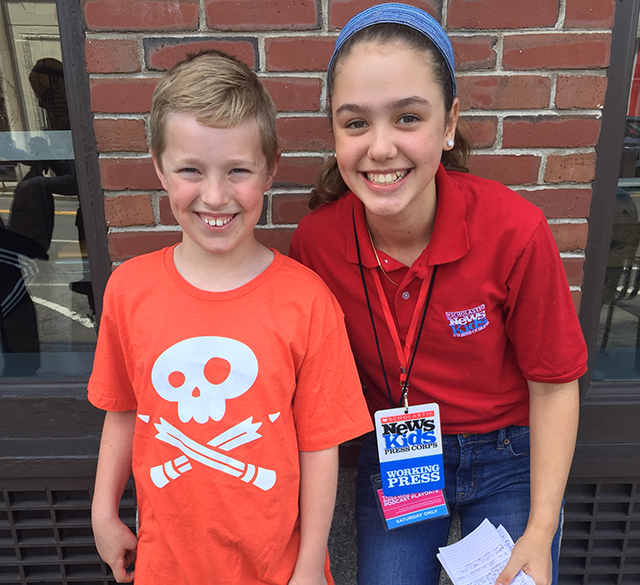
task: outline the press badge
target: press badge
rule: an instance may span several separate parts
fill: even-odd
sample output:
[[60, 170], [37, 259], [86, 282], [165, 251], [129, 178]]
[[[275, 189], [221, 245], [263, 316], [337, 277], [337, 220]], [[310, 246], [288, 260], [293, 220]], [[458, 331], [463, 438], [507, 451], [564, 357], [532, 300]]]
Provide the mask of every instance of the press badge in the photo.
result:
[[375, 421], [378, 451], [380, 460], [381, 484], [384, 496], [389, 497], [444, 489], [443, 454], [439, 410], [437, 403], [419, 405], [383, 410], [375, 413]]
[[388, 497], [383, 494], [381, 487], [380, 475], [373, 475], [371, 479], [376, 497], [377, 504], [382, 517], [384, 527], [388, 530], [432, 519], [449, 515], [448, 509], [445, 499], [444, 490], [429, 491]]

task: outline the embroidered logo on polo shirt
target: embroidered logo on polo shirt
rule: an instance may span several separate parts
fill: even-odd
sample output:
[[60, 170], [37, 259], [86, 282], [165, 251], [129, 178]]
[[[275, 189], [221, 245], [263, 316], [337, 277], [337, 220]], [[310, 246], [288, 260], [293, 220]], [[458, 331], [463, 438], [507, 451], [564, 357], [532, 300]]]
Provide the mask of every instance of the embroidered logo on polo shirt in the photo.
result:
[[478, 332], [487, 327], [489, 323], [486, 316], [485, 305], [483, 304], [474, 308], [461, 311], [449, 312], [445, 312], [454, 337], [464, 337]]

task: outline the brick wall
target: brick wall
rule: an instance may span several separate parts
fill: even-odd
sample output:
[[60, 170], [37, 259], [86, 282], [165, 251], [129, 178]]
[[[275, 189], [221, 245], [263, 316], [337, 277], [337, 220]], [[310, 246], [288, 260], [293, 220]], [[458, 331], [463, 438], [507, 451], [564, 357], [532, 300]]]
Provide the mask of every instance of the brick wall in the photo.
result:
[[[331, 154], [332, 138], [326, 115], [325, 71], [337, 32], [351, 16], [375, 2], [357, 0], [84, 0], [87, 66], [90, 74], [91, 97], [112, 260], [116, 262], [179, 240], [180, 236], [146, 150], [150, 97], [160, 74], [188, 52], [210, 47], [222, 49], [246, 61], [258, 71], [279, 108], [278, 131], [284, 154], [274, 187], [267, 196], [257, 237], [264, 243], [286, 252], [295, 223], [307, 212], [306, 199], [321, 163]], [[473, 136], [475, 148], [470, 171], [506, 183], [545, 211], [557, 240], [577, 302], [588, 229], [587, 221], [605, 91], [615, 0], [411, 0], [442, 21], [452, 39], [456, 54], [460, 96], [464, 118]]]

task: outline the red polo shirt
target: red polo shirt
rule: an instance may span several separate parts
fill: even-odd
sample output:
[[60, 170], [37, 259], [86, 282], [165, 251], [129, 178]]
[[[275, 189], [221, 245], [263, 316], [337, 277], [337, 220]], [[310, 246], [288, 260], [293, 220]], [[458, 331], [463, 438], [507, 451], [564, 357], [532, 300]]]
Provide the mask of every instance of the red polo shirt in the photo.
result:
[[[441, 166], [436, 176], [438, 199], [434, 230], [429, 244], [410, 268], [379, 251], [377, 255], [396, 286], [380, 274], [383, 289], [404, 345], [423, 280], [428, 286], [435, 264], [438, 268], [410, 379], [409, 404], [439, 402], [444, 433], [487, 432], [511, 425], [528, 425], [528, 380], [550, 383], [572, 382], [586, 372], [586, 348], [555, 242], [542, 212], [519, 195], [499, 183], [463, 173], [447, 172]], [[326, 204], [303, 219], [293, 237], [290, 255], [317, 272], [337, 297], [345, 314], [348, 332], [371, 412], [391, 407], [381, 367], [359, 269], [353, 222], [354, 218], [368, 293], [390, 389], [396, 405], [400, 397], [400, 364], [371, 271], [380, 271], [367, 232], [363, 205], [352, 193], [332, 203]]]

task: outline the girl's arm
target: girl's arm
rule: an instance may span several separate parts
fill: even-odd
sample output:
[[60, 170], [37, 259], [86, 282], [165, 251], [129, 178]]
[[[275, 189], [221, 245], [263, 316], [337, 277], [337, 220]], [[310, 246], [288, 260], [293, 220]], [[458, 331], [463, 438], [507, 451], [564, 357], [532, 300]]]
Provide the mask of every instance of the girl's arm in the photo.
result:
[[124, 412], [107, 412], [104, 422], [100, 446], [96, 479], [92, 508], [92, 525], [97, 549], [101, 557], [111, 568], [117, 582], [133, 582], [134, 572], [127, 573], [126, 569], [135, 561], [137, 538], [119, 518], [119, 508], [120, 500], [131, 474], [132, 468], [132, 450], [133, 436], [136, 419], [136, 410]]
[[300, 493], [299, 498], [300, 536], [300, 549], [294, 572], [288, 585], [326, 585], [324, 570], [328, 537], [335, 505], [338, 471], [338, 447], [336, 446], [325, 450], [312, 452], [300, 452]]
[[509, 562], [497, 579], [497, 585], [508, 585], [520, 569], [532, 577], [537, 585], [549, 585], [552, 580], [551, 544], [557, 528], [562, 501], [575, 447], [579, 413], [579, 393], [577, 380], [566, 384], [550, 384], [528, 381], [530, 398], [530, 456], [531, 506], [527, 528], [515, 545]]

